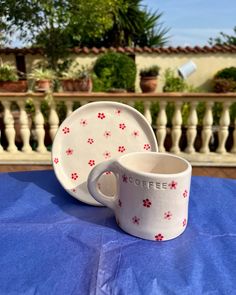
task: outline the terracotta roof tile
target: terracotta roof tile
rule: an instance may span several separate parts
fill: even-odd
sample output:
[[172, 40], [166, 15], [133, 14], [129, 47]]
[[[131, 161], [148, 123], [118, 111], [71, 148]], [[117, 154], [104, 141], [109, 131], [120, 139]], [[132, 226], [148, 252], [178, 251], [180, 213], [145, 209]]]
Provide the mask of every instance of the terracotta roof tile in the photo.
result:
[[[96, 54], [104, 53], [108, 51], [118, 52], [125, 53], [146, 53], [151, 54], [155, 53], [162, 54], [171, 54], [186, 53], [184, 54], [192, 53], [197, 54], [202, 53], [206, 54], [207, 53], [236, 53], [236, 45], [221, 45], [207, 46], [207, 45], [202, 47], [198, 46], [190, 47], [192, 46], [187, 46], [183, 47], [179, 46], [175, 47], [170, 46], [168, 47], [153, 47], [153, 48], [145, 46], [146, 47], [116, 47], [118, 48], [113, 47], [107, 48], [103, 47], [99, 48], [93, 47], [94, 48], [81, 47], [75, 47], [69, 50], [77, 54], [87, 54], [91, 53]], [[43, 49], [34, 47], [30, 48], [24, 47], [26, 48], [11, 48], [8, 47], [4, 48], [0, 48], [0, 54], [43, 54]]]

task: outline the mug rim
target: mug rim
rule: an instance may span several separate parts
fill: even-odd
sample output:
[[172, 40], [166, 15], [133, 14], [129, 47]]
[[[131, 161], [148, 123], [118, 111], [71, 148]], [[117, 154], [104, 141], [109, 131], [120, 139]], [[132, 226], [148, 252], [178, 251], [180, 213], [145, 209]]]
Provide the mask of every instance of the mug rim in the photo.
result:
[[[175, 177], [182, 176], [184, 175], [192, 172], [192, 167], [190, 163], [185, 159], [179, 156], [172, 154], [168, 153], [152, 152], [130, 152], [118, 158], [117, 159], [117, 163], [124, 169], [132, 173], [134, 173], [140, 176], [159, 177]], [[180, 172], [174, 173], [160, 173], [144, 172], [132, 169], [128, 167], [121, 163], [122, 159], [126, 158], [133, 155], [149, 155], [147, 154], [151, 155], [155, 154], [157, 156], [162, 156], [166, 157], [166, 156], [178, 159], [185, 163], [187, 166], [188, 167], [184, 170]]]

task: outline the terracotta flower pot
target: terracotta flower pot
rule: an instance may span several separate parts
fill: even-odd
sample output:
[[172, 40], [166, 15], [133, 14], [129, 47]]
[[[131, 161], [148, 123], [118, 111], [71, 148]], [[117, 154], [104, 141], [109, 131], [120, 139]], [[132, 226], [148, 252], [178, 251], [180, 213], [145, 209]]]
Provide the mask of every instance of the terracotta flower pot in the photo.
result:
[[142, 92], [146, 93], [155, 92], [157, 85], [157, 77], [141, 77], [140, 82], [140, 87], [142, 91]]
[[20, 80], [18, 81], [0, 81], [0, 92], [26, 92], [28, 88], [28, 84], [27, 80]]
[[39, 80], [37, 81], [36, 82], [35, 87], [36, 91], [47, 91], [51, 89], [52, 87], [52, 81], [50, 80]]
[[74, 87], [75, 89], [74, 84], [74, 80], [72, 79], [63, 79], [65, 80], [61, 80], [61, 84], [62, 84], [63, 91], [67, 92], [71, 92], [75, 90]]
[[92, 90], [92, 80], [89, 78], [85, 78], [83, 79], [79, 79], [74, 81], [74, 87], [75, 91], [86, 92], [91, 92]]

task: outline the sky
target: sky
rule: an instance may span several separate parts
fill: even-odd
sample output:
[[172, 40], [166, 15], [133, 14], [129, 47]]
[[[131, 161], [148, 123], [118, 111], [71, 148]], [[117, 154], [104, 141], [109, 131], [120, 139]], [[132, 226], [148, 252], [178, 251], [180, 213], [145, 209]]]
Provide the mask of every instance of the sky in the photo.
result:
[[227, 34], [233, 35], [233, 29], [236, 25], [236, 0], [143, 0], [143, 4], [147, 6], [147, 8], [153, 11], [157, 10], [163, 13], [161, 20], [165, 27], [170, 27], [169, 35], [170, 37], [168, 45], [171, 46], [193, 46], [198, 45], [200, 46], [209, 45], [208, 41], [210, 37], [217, 37], [221, 31]]

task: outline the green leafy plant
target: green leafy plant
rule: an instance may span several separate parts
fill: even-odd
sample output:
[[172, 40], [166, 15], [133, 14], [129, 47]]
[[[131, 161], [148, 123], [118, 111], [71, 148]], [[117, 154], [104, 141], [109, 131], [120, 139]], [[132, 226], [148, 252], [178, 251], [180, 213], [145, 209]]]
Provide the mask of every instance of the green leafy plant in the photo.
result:
[[236, 67], [227, 67], [229, 68], [225, 68], [221, 70], [216, 73], [215, 78], [226, 79], [231, 79], [235, 81], [236, 81]]
[[41, 80], [54, 80], [56, 77], [55, 72], [53, 70], [49, 69], [40, 68], [37, 68], [33, 69], [31, 73], [28, 75], [29, 79], [32, 79], [36, 81]]
[[183, 92], [188, 89], [188, 86], [185, 81], [181, 78], [175, 75], [174, 71], [169, 68], [165, 71], [164, 75], [165, 83], [163, 87], [163, 92]]
[[159, 75], [160, 67], [156, 65], [146, 68], [140, 70], [140, 76], [143, 77], [157, 77]]
[[64, 71], [62, 74], [62, 79], [78, 79], [89, 78], [91, 75], [91, 67], [87, 66], [89, 65], [84, 65], [80, 66], [78, 62], [76, 62], [71, 64], [67, 71]]
[[99, 57], [96, 61], [94, 67], [94, 72], [99, 80], [101, 81], [102, 87], [101, 91], [107, 91], [114, 88], [117, 89], [124, 89], [128, 91], [134, 91], [135, 86], [136, 70], [136, 66], [134, 60], [130, 57], [124, 54], [112, 52], [109, 52]]
[[212, 83], [214, 91], [219, 93], [234, 92], [236, 91], [236, 67], [227, 67], [229, 68], [225, 68], [217, 72], [213, 79], [213, 83]]
[[18, 77], [16, 68], [13, 66], [7, 63], [3, 63], [2, 59], [1, 61], [0, 59], [0, 81], [4, 82], [9, 81], [18, 81]]

